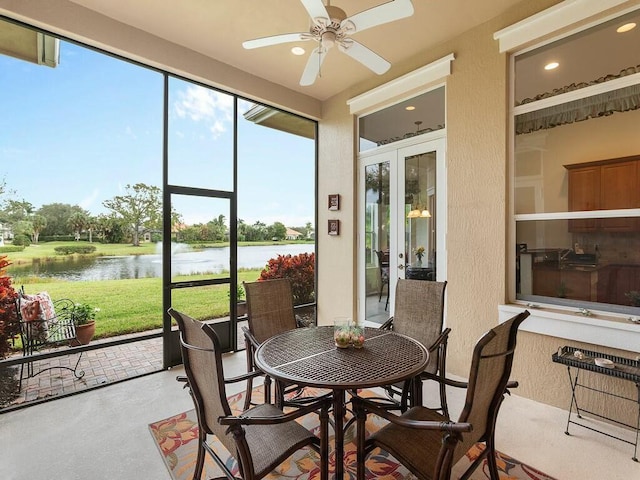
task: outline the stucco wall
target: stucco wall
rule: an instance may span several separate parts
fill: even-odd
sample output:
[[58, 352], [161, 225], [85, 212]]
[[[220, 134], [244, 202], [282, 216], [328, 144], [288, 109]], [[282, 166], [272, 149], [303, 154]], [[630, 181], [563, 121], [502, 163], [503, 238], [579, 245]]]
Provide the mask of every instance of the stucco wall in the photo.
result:
[[[407, 62], [394, 66], [388, 75], [370, 81], [323, 103], [323, 118], [320, 124], [320, 164], [319, 181], [321, 197], [331, 190], [344, 194], [356, 181], [354, 130], [348, 135], [334, 132], [350, 125], [346, 100], [453, 52], [456, 56], [452, 73], [447, 79], [447, 190], [448, 194], [447, 325], [452, 328], [449, 346], [448, 369], [453, 375], [467, 376], [472, 349], [480, 335], [497, 324], [497, 306], [507, 300], [508, 265], [506, 256], [509, 220], [508, 207], [509, 170], [508, 151], [508, 56], [499, 52], [492, 33], [559, 2], [549, 1], [523, 1], [509, 12]], [[521, 331], [512, 377], [521, 382], [517, 394], [567, 409], [570, 397], [565, 367], [551, 363], [551, 356], [565, 340]], [[321, 266], [319, 309], [321, 321], [349, 310], [351, 299], [344, 295], [345, 287], [356, 284], [355, 255], [350, 263], [346, 252], [354, 252], [355, 235], [349, 232], [356, 224], [344, 224], [344, 235], [333, 239], [320, 238]], [[629, 382], [619, 382], [618, 386], [629, 395]], [[320, 225], [326, 224], [326, 212], [319, 210]]]

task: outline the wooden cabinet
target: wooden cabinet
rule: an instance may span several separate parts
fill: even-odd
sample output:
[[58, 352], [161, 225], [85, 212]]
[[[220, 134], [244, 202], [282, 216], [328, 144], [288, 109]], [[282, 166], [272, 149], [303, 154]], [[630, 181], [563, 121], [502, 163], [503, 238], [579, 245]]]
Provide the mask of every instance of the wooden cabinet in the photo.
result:
[[[638, 190], [639, 186], [638, 177], [638, 161], [628, 161], [601, 166], [600, 181], [600, 209], [607, 210], [629, 208], [636, 208], [640, 206], [638, 199], [639, 194]], [[637, 219], [633, 218], [612, 218], [608, 219], [600, 219], [600, 229], [604, 231], [623, 232], [637, 230]]]
[[[588, 211], [600, 209], [600, 166], [592, 166], [572, 168], [574, 166], [566, 166], [568, 169], [568, 211]], [[592, 232], [597, 230], [597, 219], [582, 219], [580, 220], [569, 220], [569, 231], [574, 232]]]
[[[610, 210], [615, 209], [640, 208], [640, 156], [634, 156], [580, 164], [564, 165], [568, 172], [568, 211]], [[640, 231], [640, 221], [636, 218], [611, 218], [607, 219], [591, 219], [569, 220], [569, 232], [592, 232], [597, 231], [620, 232]]]
[[597, 302], [621, 305], [631, 305], [631, 301], [625, 294], [631, 291], [640, 291], [640, 265], [610, 265], [603, 268], [599, 273], [597, 291]]
[[596, 301], [598, 293], [598, 273], [597, 269], [590, 268], [584, 269], [575, 268], [561, 269], [556, 266], [534, 266], [532, 273], [532, 294], [544, 296], [564, 298], [575, 300]]

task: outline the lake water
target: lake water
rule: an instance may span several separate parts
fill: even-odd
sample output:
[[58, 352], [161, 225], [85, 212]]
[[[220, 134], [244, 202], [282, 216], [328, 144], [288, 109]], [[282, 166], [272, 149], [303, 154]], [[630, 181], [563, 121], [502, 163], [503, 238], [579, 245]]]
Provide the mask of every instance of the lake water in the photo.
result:
[[[154, 255], [138, 255], [111, 257], [92, 257], [72, 258], [47, 262], [36, 262], [26, 265], [13, 265], [8, 269], [11, 276], [27, 276], [32, 275], [76, 281], [126, 279], [162, 277], [162, 255]], [[224, 270], [229, 271], [229, 247], [210, 248], [199, 251], [191, 251], [186, 245], [172, 245], [172, 275], [180, 275], [206, 273], [219, 273]], [[238, 268], [256, 269], [265, 267], [269, 259], [282, 255], [314, 252], [314, 244], [290, 244], [286, 245], [253, 246], [238, 247]]]

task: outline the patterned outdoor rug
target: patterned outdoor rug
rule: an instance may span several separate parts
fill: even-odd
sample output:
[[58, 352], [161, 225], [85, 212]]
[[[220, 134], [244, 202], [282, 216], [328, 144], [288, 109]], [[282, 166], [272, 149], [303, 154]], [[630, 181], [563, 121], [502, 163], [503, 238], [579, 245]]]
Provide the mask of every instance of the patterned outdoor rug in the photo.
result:
[[[196, 459], [198, 430], [195, 411], [191, 410], [148, 425], [173, 480], [191, 480]], [[318, 457], [314, 451], [303, 449], [297, 452], [266, 477], [267, 480], [298, 480], [319, 478]], [[389, 480], [414, 479], [412, 475], [392, 457], [385, 452], [377, 450], [367, 459], [367, 478], [385, 477]], [[498, 452], [496, 456], [501, 480], [554, 480], [553, 478], [513, 458]], [[345, 433], [345, 471], [351, 479], [355, 479], [356, 468], [355, 430], [353, 424]], [[459, 461], [453, 469], [452, 478], [457, 480], [483, 449], [484, 445], [478, 444], [468, 452], [464, 458]], [[213, 449], [221, 456], [234, 474], [238, 474], [238, 467], [215, 437], [210, 437]], [[216, 466], [208, 455], [206, 458], [204, 479], [222, 476], [221, 470]], [[241, 412], [245, 394], [241, 393], [228, 398], [234, 414]], [[485, 461], [472, 475], [471, 480], [485, 480], [489, 478], [488, 468]], [[385, 421], [371, 415], [367, 422], [367, 430], [371, 432], [380, 428]], [[308, 415], [301, 418], [300, 422], [310, 429], [318, 426], [318, 416]], [[335, 456], [330, 457], [330, 475], [334, 470]], [[254, 393], [253, 399], [260, 398], [261, 391], [259, 386]], [[359, 392], [365, 396], [375, 395], [369, 389]], [[313, 389], [306, 389], [311, 394]]]

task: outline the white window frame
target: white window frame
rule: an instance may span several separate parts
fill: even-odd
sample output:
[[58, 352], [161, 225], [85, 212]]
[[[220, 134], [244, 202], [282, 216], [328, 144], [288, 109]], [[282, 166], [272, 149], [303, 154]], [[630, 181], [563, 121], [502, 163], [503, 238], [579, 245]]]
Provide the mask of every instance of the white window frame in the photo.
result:
[[[553, 305], [534, 305], [515, 299], [515, 266], [516, 222], [521, 221], [585, 218], [608, 218], [640, 216], [640, 209], [626, 209], [599, 211], [559, 212], [514, 215], [515, 181], [513, 177], [515, 164], [514, 153], [515, 149], [514, 120], [517, 115], [635, 84], [640, 83], [640, 74], [634, 74], [620, 79], [519, 106], [514, 106], [514, 74], [515, 56], [542, 46], [638, 9], [638, 5], [583, 25], [570, 32], [566, 30], [625, 2], [625, 0], [566, 0], [559, 4], [498, 32], [493, 37], [499, 41], [500, 51], [513, 53], [510, 59], [511, 78], [510, 89], [510, 128], [509, 143], [511, 176], [510, 195], [510, 208], [511, 216], [507, 257], [509, 269], [508, 295], [509, 303], [499, 306], [499, 321], [502, 322], [524, 309], [529, 309], [531, 315], [521, 326], [522, 330], [545, 335], [631, 351], [638, 352], [640, 343], [640, 319], [632, 316], [600, 310], [585, 312], [572, 307]], [[546, 36], [561, 31], [566, 32], [532, 47], [524, 47]]]

